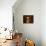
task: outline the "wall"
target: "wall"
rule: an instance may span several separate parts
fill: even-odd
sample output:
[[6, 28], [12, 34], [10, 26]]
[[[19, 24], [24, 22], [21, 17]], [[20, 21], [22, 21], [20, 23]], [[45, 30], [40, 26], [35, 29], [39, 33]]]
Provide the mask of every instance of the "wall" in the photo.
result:
[[46, 0], [42, 0], [41, 3], [41, 16], [42, 14], [41, 19], [41, 36], [42, 40], [41, 38], [42, 42], [42, 46], [46, 46]]
[[17, 1], [15, 0], [0, 0], [0, 27], [6, 27], [10, 29], [12, 29], [12, 8], [13, 4]]
[[[20, 3], [16, 3], [13, 7], [14, 20], [15, 22], [14, 21], [15, 27], [15, 31], [17, 28], [18, 32], [22, 32], [25, 39], [26, 38], [31, 39], [35, 41], [36, 45], [37, 46], [41, 46], [41, 16], [40, 11], [41, 13], [40, 9], [41, 11], [40, 7], [41, 9], [41, 1], [39, 0], [24, 0]], [[23, 24], [23, 15], [32, 15], [33, 13], [34, 17], [34, 23], [32, 24]], [[20, 2], [19, 0], [18, 2]], [[16, 7], [16, 5], [17, 5], [17, 6]]]
[[[18, 2], [21, 2], [19, 1], [17, 2], [17, 3], [15, 3], [16, 2], [16, 0], [0, 0], [0, 26], [3, 26], [4, 27], [4, 26], [9, 28], [9, 27], [12, 28], [12, 6], [13, 6], [14, 2], [16, 6], [14, 7], [14, 10], [15, 10], [14, 12], [16, 13], [16, 15], [17, 15], [17, 13], [20, 14], [20, 13], [18, 13], [17, 9], [15, 10], [15, 8], [20, 7], [18, 5], [16, 5], [18, 3], [20, 5]], [[41, 16], [42, 18], [41, 18], [42, 22], [41, 23], [42, 24], [41, 27], [42, 27], [42, 30], [41, 30], [41, 41], [42, 41], [42, 46], [46, 46], [46, 36], [45, 35], [46, 35], [46, 0], [41, 0], [41, 7], [42, 8], [41, 11], [42, 12], [41, 15], [43, 15]], [[19, 25], [17, 22], [18, 25], [19, 25], [19, 28], [16, 26], [16, 28], [18, 31], [24, 32], [24, 34], [26, 37], [27, 35], [25, 35], [26, 32], [27, 32], [27, 28], [29, 27], [29, 25], [31, 26], [32, 24], [24, 24], [22, 22], [24, 22], [22, 21], [22, 16], [19, 15], [18, 19], [19, 18], [19, 20], [21, 20], [21, 22], [20, 21], [18, 21], [21, 24]], [[23, 12], [24, 10], [21, 10], [21, 12], [22, 14], [21, 15], [23, 15]], [[28, 26], [25, 31], [24, 27]], [[23, 9], [26, 9], [26, 8], [24, 8], [21, 6]], [[36, 31], [33, 31], [33, 32], [36, 32]], [[24, 5], [26, 5], [25, 3]], [[32, 35], [31, 38], [32, 38]], [[20, 26], [20, 25], [22, 25]], [[28, 34], [29, 34], [30, 32]], [[34, 1], [33, 2], [34, 2]], [[39, 3], [38, 4], [39, 4]], [[26, 6], [25, 6], [26, 7]], [[16, 12], [15, 11], [16, 11]], [[29, 13], [29, 12], [28, 13]], [[31, 14], [31, 13], [30, 13]], [[44, 16], [45, 15], [45, 16]], [[16, 16], [17, 17], [17, 16]], [[35, 26], [36, 27], [36, 26]], [[28, 29], [29, 30], [29, 29]], [[31, 29], [30, 29], [31, 30]], [[32, 33], [32, 32], [31, 32]], [[36, 39], [35, 40], [36, 40]]]

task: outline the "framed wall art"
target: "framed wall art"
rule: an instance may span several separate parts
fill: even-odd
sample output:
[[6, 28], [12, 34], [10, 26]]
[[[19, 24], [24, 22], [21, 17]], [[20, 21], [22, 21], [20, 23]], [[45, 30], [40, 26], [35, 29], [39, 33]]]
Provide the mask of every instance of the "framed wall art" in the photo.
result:
[[34, 21], [34, 16], [32, 15], [24, 15], [23, 18], [23, 23], [33, 23]]

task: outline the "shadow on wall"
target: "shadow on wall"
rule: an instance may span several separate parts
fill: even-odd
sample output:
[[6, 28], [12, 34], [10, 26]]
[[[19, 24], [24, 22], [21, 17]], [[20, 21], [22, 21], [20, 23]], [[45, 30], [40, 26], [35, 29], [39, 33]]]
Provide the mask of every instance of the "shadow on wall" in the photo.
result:
[[[14, 4], [13, 9], [12, 8], [14, 15], [14, 24], [12, 24], [16, 26], [14, 27], [19, 31], [17, 32], [21, 32], [25, 35], [22, 36], [26, 39], [26, 38], [31, 39], [33, 39], [35, 42], [36, 46], [41, 46], [41, 37], [40, 39], [41, 33], [40, 35], [41, 28], [41, 24], [40, 26], [41, 22], [41, 20], [40, 16], [41, 18], [40, 13], [40, 0], [22, 0], [24, 1], [20, 0], [21, 1], [17, 0], [19, 1], [15, 3], [17, 4]], [[32, 24], [23, 24], [23, 15], [32, 15], [33, 13], [34, 17], [34, 23]], [[38, 32], [38, 36], [37, 34]], [[28, 37], [27, 35], [28, 33]], [[26, 33], [27, 33], [27, 34], [26, 35]]]

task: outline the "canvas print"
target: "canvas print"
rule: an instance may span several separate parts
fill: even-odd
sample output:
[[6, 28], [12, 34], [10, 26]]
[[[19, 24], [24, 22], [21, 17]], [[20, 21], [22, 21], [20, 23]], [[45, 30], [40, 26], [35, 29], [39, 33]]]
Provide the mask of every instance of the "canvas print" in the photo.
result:
[[33, 23], [34, 21], [34, 16], [32, 15], [24, 15], [23, 18], [23, 23]]

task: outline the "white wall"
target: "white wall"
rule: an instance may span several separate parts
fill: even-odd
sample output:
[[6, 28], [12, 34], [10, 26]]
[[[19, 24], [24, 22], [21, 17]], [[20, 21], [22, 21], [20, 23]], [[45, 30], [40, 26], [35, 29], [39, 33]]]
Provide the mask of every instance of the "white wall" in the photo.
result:
[[42, 42], [42, 46], [46, 46], [46, 0], [42, 0], [41, 3], [41, 16], [42, 14], [41, 19], [41, 36], [42, 40], [41, 38]]
[[0, 0], [0, 27], [6, 27], [10, 29], [12, 28], [12, 8], [13, 4], [17, 1], [15, 0]]
[[[15, 29], [19, 30], [18, 31], [23, 33], [25, 38], [28, 37], [26, 38], [31, 39], [35, 41], [36, 45], [37, 46], [41, 46], [41, 16], [40, 12], [41, 8], [40, 10], [41, 6], [41, 1], [39, 0], [24, 0], [19, 4], [16, 3], [13, 7], [13, 10], [15, 22], [14, 21], [15, 25]], [[32, 24], [23, 24], [23, 15], [32, 15], [33, 13], [34, 17], [34, 23]], [[17, 4], [17, 8], [16, 6]]]
[[[12, 15], [12, 7], [14, 3], [16, 2], [16, 0], [0, 0], [0, 26], [3, 26], [4, 27], [4, 26], [9, 28], [9, 27], [12, 28], [12, 16], [11, 15]], [[20, 19], [18, 20], [19, 24], [18, 23], [15, 23], [19, 25], [19, 29], [17, 25], [16, 27], [19, 31], [24, 32], [24, 36], [26, 32], [28, 32], [28, 34], [30, 34], [30, 30], [31, 30], [31, 34], [33, 34], [34, 37], [36, 37], [34, 36], [35, 33], [33, 34], [33, 32], [36, 32], [36, 31], [32, 31], [33, 29], [32, 28], [30, 29], [30, 27], [32, 27], [32, 24], [24, 24], [22, 23], [22, 16], [20, 16], [20, 13], [21, 13], [21, 15], [26, 14], [25, 12], [23, 12], [24, 10], [21, 10], [21, 7], [19, 11], [21, 10], [21, 12], [20, 13], [18, 13], [17, 9], [16, 9], [16, 12], [15, 12], [17, 16], [19, 14], [19, 16], [18, 17], [16, 16], [16, 18]], [[43, 36], [41, 37], [42, 39], [41, 39], [42, 40], [42, 46], [46, 46], [46, 36], [45, 36], [46, 35], [46, 0], [41, 0], [42, 3], [41, 3], [42, 5], [41, 5], [42, 7], [41, 8], [43, 9], [41, 11], [42, 11], [42, 15], [41, 16], [42, 17], [42, 23], [41, 24], [42, 24], [41, 36]], [[22, 9], [25, 9], [26, 10], [27, 6], [25, 6], [25, 8], [24, 8], [21, 6], [22, 7]], [[31, 14], [31, 13], [28, 12], [28, 8], [26, 12], [27, 12], [27, 15], [28, 13]], [[27, 28], [28, 28], [29, 32], [27, 31]], [[33, 7], [35, 7], [35, 3]], [[35, 20], [38, 20], [36, 19], [37, 17], [36, 17]], [[26, 5], [26, 4], [23, 4], [23, 5]], [[15, 9], [17, 6], [15, 6]], [[34, 3], [35, 1], [33, 0]], [[18, 3], [19, 5], [21, 5]], [[31, 36], [31, 38], [33, 37]], [[37, 40], [37, 39], [34, 39]], [[38, 4], [40, 4], [38, 3]], [[30, 9], [29, 10], [30, 11]], [[19, 21], [19, 20], [21, 20]], [[36, 26], [35, 27], [36, 28]], [[30, 4], [30, 3], [29, 3]], [[18, 6], [19, 7], [19, 6]], [[39, 6], [38, 6], [39, 7]], [[29, 7], [30, 8], [30, 7]], [[31, 11], [32, 12], [32, 11]], [[17, 13], [18, 13], [18, 14]], [[34, 13], [33, 13], [34, 14]], [[35, 14], [36, 15], [36, 14]], [[39, 17], [38, 17], [39, 18]], [[21, 21], [21, 22], [20, 22]], [[34, 24], [33, 24], [34, 25]], [[20, 26], [21, 25], [21, 26]], [[26, 28], [25, 28], [26, 27]], [[29, 28], [28, 27], [29, 27]], [[25, 28], [25, 29], [24, 29]], [[26, 29], [26, 30], [25, 29]], [[30, 30], [29, 29], [30, 29]], [[39, 32], [39, 31], [38, 31]]]

